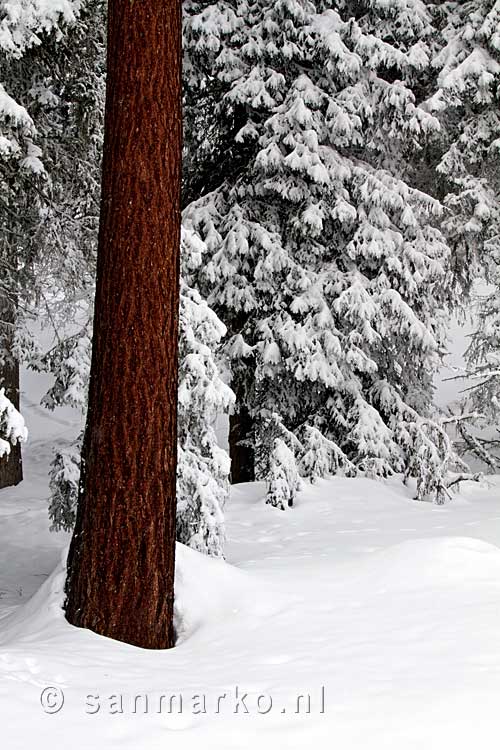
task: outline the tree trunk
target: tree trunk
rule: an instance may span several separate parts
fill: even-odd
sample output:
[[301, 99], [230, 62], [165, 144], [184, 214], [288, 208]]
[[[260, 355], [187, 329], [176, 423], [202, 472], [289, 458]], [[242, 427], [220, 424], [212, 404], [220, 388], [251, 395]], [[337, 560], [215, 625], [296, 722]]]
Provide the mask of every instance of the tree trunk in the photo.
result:
[[[12, 353], [14, 337], [14, 327], [16, 323], [16, 302], [2, 294], [0, 298], [0, 332], [1, 346], [3, 350], [3, 365], [0, 371], [0, 387], [5, 388], [5, 394], [18, 410], [20, 406], [20, 387], [19, 362], [14, 358]], [[0, 489], [19, 484], [23, 479], [21, 443], [11, 446], [10, 455], [0, 458]]]
[[66, 616], [70, 623], [115, 639], [146, 648], [167, 648], [174, 645], [173, 612], [174, 580], [177, 411], [177, 362], [179, 275], [181, 154], [181, 0], [109, 0], [106, 114], [93, 347], [87, 422], [82, 453], [79, 508], [68, 560]]
[[254, 422], [237, 388], [236, 391], [237, 395], [236, 410], [234, 414], [230, 415], [229, 424], [229, 449], [231, 461], [231, 483], [235, 484], [243, 482], [251, 482], [255, 480], [255, 439]]

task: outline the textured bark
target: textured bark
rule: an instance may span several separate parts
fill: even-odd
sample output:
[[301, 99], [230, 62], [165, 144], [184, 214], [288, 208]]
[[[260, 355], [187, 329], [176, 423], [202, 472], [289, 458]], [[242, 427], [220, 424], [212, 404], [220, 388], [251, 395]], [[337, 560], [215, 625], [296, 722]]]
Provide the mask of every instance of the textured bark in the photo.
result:
[[231, 461], [231, 483], [235, 484], [243, 482], [251, 482], [255, 480], [255, 449], [254, 445], [255, 439], [254, 423], [244, 402], [237, 399], [237, 410], [234, 414], [230, 415], [229, 426], [229, 449]]
[[[14, 327], [16, 323], [16, 301], [0, 294], [0, 331], [1, 347], [3, 351], [3, 364], [0, 370], [0, 387], [5, 388], [5, 394], [18, 410], [20, 406], [20, 382], [19, 363], [13, 356], [12, 352], [14, 340]], [[0, 458], [0, 489], [17, 485], [23, 480], [21, 443], [11, 446], [10, 455]]]
[[181, 137], [181, 0], [110, 0], [108, 20], [108, 71], [102, 187], [93, 347], [87, 422], [83, 447], [79, 507], [68, 562], [66, 616], [70, 623], [128, 643], [147, 648], [168, 648], [174, 644], [173, 620], [177, 406], [177, 343], [178, 327]]

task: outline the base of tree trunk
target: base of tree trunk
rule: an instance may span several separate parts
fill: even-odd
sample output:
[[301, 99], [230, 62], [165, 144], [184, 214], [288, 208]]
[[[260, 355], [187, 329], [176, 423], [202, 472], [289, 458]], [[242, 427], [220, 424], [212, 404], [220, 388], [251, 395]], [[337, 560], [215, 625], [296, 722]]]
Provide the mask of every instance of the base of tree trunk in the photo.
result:
[[23, 479], [22, 457], [20, 444], [17, 444], [13, 446], [12, 445], [10, 454], [0, 459], [0, 489], [1, 489], [19, 484]]
[[230, 416], [229, 425], [229, 449], [231, 461], [231, 483], [234, 484], [245, 482], [251, 482], [255, 481], [255, 456], [254, 437], [255, 433], [253, 421], [246, 406], [240, 403], [237, 413]]

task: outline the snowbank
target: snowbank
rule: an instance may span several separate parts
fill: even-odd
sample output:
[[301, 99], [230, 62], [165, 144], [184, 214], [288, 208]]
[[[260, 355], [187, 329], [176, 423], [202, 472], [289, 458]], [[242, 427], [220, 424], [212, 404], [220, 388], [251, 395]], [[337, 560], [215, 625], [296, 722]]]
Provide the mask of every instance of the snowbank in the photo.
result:
[[[413, 501], [400, 484], [336, 478], [304, 489], [297, 506], [284, 513], [265, 505], [265, 488], [258, 484], [236, 487], [228, 511], [228, 564], [177, 545], [176, 622], [179, 638], [176, 648], [164, 652], [141, 650], [68, 625], [62, 613], [64, 570], [62, 561], [29, 601], [13, 608], [14, 597], [0, 603], [0, 705], [4, 719], [1, 746], [7, 750], [54, 749], [70, 740], [75, 750], [154, 750], [171, 745], [177, 750], [194, 750], [202, 745], [219, 750], [265, 750], [337, 747], [341, 750], [427, 750], [488, 748], [500, 730], [497, 696], [500, 692], [500, 498], [498, 478], [490, 486], [466, 485], [459, 501], [441, 507]], [[50, 560], [49, 541], [54, 555], [62, 538], [45, 536], [40, 527], [42, 515], [32, 500], [17, 499], [16, 511], [3, 516], [0, 528], [0, 584], [29, 589], [34, 572]]]

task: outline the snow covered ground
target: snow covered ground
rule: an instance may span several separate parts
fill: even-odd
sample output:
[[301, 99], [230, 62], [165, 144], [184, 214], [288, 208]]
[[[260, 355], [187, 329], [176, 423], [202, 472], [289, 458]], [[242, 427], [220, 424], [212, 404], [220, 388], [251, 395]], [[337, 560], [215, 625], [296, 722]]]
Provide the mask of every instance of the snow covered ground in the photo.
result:
[[36, 409], [36, 393], [25, 411], [33, 438], [26, 451], [26, 480], [19, 488], [0, 492], [0, 749], [5, 750], [43, 750], [69, 746], [74, 750], [228, 749], [291, 750], [304, 747], [372, 750], [495, 747], [500, 730], [500, 476], [481, 486], [469, 484], [451, 503], [442, 507], [412, 501], [410, 491], [394, 480], [384, 484], [362, 479], [331, 479], [300, 493], [297, 507], [285, 513], [264, 505], [262, 484], [235, 487], [228, 510], [228, 563], [210, 560], [179, 545], [176, 600], [179, 645], [169, 652], [150, 652], [120, 644], [68, 626], [61, 611], [63, 572], [60, 562], [69, 537], [48, 532], [46, 469], [53, 441], [71, 438], [78, 426], [78, 416], [69, 412], [51, 417]]

